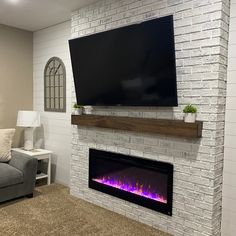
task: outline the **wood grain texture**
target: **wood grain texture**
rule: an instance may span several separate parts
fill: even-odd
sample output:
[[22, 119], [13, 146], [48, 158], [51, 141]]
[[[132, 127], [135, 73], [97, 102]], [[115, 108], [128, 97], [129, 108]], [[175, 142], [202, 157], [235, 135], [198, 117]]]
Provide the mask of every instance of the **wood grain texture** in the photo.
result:
[[86, 126], [91, 127], [107, 128], [121, 130], [137, 132], [146, 133], [152, 133], [157, 134], [174, 136], [188, 138], [198, 138], [202, 137], [202, 127], [203, 121], [197, 121], [194, 123], [186, 123], [181, 120], [152, 119], [148, 118], [123, 117], [115, 116], [90, 115], [71, 115], [71, 123], [74, 125]]

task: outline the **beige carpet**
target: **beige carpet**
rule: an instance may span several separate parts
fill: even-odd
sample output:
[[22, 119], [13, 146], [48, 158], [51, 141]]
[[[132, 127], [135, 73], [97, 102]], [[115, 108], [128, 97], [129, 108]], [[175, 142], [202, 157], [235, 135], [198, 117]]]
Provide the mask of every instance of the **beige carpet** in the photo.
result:
[[62, 236], [116, 236], [165, 236], [169, 235], [140, 223], [87, 202], [69, 195], [69, 189], [59, 184], [52, 184], [54, 185], [37, 187], [36, 189], [34, 198], [30, 199], [25, 198], [14, 201], [11, 201], [4, 204], [0, 204], [0, 236], [6, 236], [21, 235], [28, 236], [32, 235], [37, 236], [49, 235]]

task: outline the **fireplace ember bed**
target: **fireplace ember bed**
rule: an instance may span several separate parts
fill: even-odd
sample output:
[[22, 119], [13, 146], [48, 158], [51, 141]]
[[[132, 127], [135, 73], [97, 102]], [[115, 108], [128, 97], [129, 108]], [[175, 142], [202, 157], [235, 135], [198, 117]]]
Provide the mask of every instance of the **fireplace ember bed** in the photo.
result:
[[172, 206], [173, 184], [173, 165], [169, 163], [160, 162], [137, 157], [104, 151], [93, 149], [89, 149], [89, 188], [91, 188], [102, 192], [137, 204], [160, 212], [168, 215], [172, 215]]

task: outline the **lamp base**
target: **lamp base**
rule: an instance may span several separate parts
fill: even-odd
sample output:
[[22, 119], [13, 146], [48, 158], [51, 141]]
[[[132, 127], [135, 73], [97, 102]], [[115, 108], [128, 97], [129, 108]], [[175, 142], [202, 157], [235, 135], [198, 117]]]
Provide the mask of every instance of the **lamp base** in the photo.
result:
[[25, 127], [24, 136], [24, 150], [27, 150], [28, 151], [33, 149], [33, 132], [34, 128], [30, 127], [26, 128]]

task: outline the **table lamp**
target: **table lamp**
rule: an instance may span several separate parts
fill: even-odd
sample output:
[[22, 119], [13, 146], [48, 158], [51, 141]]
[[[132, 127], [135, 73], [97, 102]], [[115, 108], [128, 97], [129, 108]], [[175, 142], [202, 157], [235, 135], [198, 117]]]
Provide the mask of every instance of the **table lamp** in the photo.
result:
[[34, 148], [33, 143], [33, 132], [35, 127], [40, 127], [40, 113], [36, 111], [18, 111], [17, 122], [17, 126], [20, 127], [25, 127], [24, 134], [24, 150], [31, 150]]

